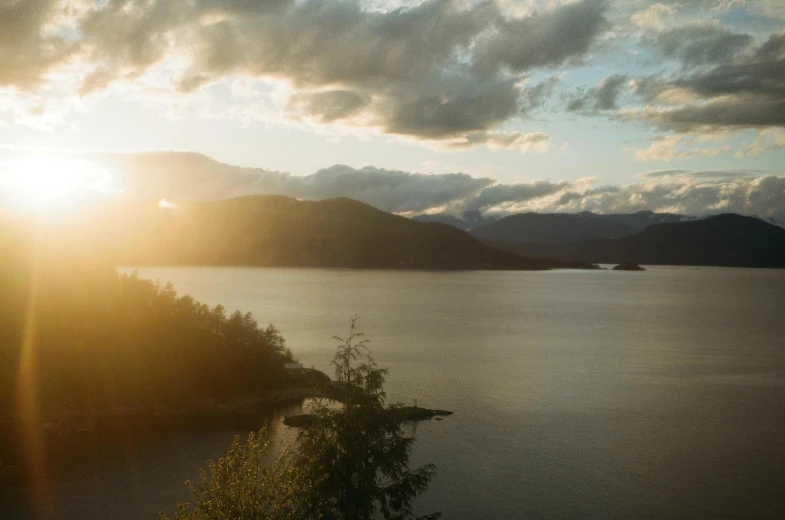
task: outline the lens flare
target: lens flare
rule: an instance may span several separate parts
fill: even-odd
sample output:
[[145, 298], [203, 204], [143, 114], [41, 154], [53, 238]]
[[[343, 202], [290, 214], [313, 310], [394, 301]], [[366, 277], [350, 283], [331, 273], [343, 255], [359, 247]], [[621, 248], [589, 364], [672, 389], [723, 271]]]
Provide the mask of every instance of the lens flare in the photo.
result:
[[62, 209], [79, 205], [90, 200], [98, 199], [119, 191], [113, 184], [114, 179], [110, 172], [93, 162], [67, 157], [26, 157], [0, 162], [0, 204], [10, 209], [20, 211]]

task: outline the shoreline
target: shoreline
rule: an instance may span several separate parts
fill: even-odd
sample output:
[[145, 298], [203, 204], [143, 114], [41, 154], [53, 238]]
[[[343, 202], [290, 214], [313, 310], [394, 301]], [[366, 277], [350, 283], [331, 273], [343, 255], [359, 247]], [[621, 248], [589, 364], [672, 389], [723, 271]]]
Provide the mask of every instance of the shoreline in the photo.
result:
[[306, 399], [321, 398], [340, 400], [340, 393], [326, 386], [298, 386], [268, 391], [256, 397], [246, 397], [220, 402], [210, 400], [179, 406], [163, 406], [152, 409], [125, 407], [87, 412], [63, 412], [48, 415], [35, 422], [25, 422], [12, 417], [4, 417], [0, 423], [0, 487], [29, 486], [29, 477], [24, 470], [23, 449], [28, 439], [38, 439], [44, 444], [40, 448], [49, 454], [49, 471], [53, 480], [67, 479], [70, 469], [76, 465], [90, 466], [117, 450], [118, 446], [139, 446], [174, 441], [184, 435], [231, 430], [258, 430], [287, 407], [301, 406]]

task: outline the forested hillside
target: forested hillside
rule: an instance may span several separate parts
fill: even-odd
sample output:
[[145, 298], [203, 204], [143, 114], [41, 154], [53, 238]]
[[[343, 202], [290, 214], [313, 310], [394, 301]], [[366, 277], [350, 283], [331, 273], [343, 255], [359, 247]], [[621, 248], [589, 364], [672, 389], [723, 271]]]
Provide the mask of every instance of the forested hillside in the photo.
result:
[[236, 311], [230, 315], [220, 306], [211, 309], [188, 296], [178, 296], [170, 284], [163, 286], [135, 275], [116, 275], [113, 265], [97, 261], [87, 253], [60, 248], [28, 234], [7, 227], [0, 231], [0, 310], [0, 416], [22, 418], [27, 411], [19, 409], [19, 396], [43, 415], [62, 412], [104, 411], [128, 408], [154, 409], [206, 399], [222, 399], [255, 394], [262, 389], [278, 387], [286, 383], [282, 363], [292, 358], [274, 327], [259, 328], [251, 315]]
[[101, 208], [74, 225], [81, 235], [80, 243], [109, 256], [116, 265], [227, 265], [407, 269], [543, 269], [556, 265], [542, 260], [532, 260], [487, 246], [463, 231], [438, 223], [423, 223], [381, 211], [370, 206], [350, 199], [333, 199], [321, 201], [302, 201], [282, 196], [252, 196], [225, 200], [195, 203], [181, 203], [162, 208], [156, 203], [130, 203], [121, 207]]

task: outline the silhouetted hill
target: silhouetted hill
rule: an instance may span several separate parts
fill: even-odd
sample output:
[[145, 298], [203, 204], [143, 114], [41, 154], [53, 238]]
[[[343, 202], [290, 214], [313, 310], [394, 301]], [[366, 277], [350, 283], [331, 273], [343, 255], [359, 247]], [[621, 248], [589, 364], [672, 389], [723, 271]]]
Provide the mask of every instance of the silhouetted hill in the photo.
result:
[[596, 218], [613, 220], [621, 223], [627, 226], [633, 230], [633, 235], [652, 225], [664, 223], [674, 223], [695, 220], [695, 217], [669, 213], [657, 213], [646, 210], [628, 214], [616, 214], [598, 215], [588, 212], [583, 213], [592, 215]]
[[479, 210], [470, 210], [462, 213], [458, 216], [445, 213], [416, 215], [411, 219], [420, 222], [437, 222], [449, 225], [457, 228], [466, 231], [490, 224], [497, 221], [499, 217], [487, 217], [482, 215]]
[[462, 231], [440, 223], [423, 223], [380, 211], [368, 205], [345, 198], [320, 201], [302, 201], [281, 196], [251, 196], [218, 201], [185, 203], [163, 209], [154, 204], [131, 205], [113, 210], [111, 215], [101, 214], [93, 219], [91, 233], [83, 239], [90, 244], [103, 244], [118, 265], [236, 265], [363, 268], [456, 269], [543, 269], [555, 264], [541, 260], [536, 261], [498, 250], [484, 244]]
[[612, 238], [632, 235], [651, 225], [666, 222], [678, 222], [687, 218], [680, 215], [654, 213], [650, 211], [643, 211], [632, 214], [618, 214], [600, 215], [589, 212], [584, 212], [575, 214], [559, 213], [546, 214], [530, 213], [511, 215], [491, 224], [471, 230], [472, 235], [486, 242], [499, 241], [515, 244], [526, 243], [551, 244], [562, 244], [594, 238]]
[[496, 244], [500, 247], [534, 257], [601, 263], [615, 263], [630, 262], [639, 264], [729, 266], [736, 267], [785, 267], [785, 230], [754, 217], [747, 217], [734, 214], [723, 214], [700, 220], [652, 225], [634, 236], [611, 239], [595, 239], [560, 245], [544, 244]]

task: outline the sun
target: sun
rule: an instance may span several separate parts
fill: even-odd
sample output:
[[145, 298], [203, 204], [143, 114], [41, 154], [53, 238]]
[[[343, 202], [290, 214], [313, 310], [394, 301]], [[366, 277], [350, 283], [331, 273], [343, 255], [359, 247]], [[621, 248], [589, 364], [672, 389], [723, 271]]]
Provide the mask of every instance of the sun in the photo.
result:
[[67, 157], [23, 157], [0, 162], [0, 203], [12, 210], [25, 211], [62, 209], [79, 205], [90, 200], [101, 198], [118, 191], [113, 184], [113, 176], [106, 169], [91, 161]]

